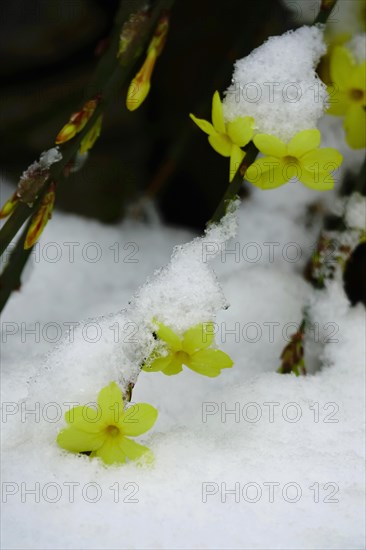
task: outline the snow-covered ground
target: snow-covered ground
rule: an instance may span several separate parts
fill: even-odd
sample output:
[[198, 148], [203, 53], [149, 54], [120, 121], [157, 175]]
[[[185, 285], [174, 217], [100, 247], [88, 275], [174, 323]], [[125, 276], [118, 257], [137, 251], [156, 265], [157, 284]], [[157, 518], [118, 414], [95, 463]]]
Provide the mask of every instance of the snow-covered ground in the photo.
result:
[[[129, 306], [129, 301], [149, 276], [154, 286], [153, 271], [168, 263], [174, 246], [189, 242], [195, 236], [186, 231], [165, 226], [156, 221], [144, 224], [129, 220], [114, 227], [56, 212], [47, 227], [26, 271], [21, 291], [12, 295], [2, 318], [2, 526], [3, 548], [51, 548], [206, 549], [280, 548], [323, 549], [364, 548], [364, 516], [365, 318], [363, 305], [351, 308], [339, 282], [332, 282], [325, 291], [315, 292], [302, 276], [302, 270], [316, 242], [320, 220], [307, 227], [306, 207], [315, 200], [330, 204], [336, 195], [311, 192], [294, 182], [273, 191], [254, 190], [250, 199], [240, 206], [238, 235], [222, 245], [215, 241], [204, 249], [205, 260], [219, 250], [218, 256], [210, 262], [230, 307], [216, 316], [216, 342], [235, 362], [233, 369], [225, 369], [218, 378], [206, 378], [186, 369], [177, 376], [141, 372], [132, 399], [150, 403], [160, 411], [154, 429], [139, 438], [155, 452], [155, 466], [147, 468], [131, 463], [123, 467], [104, 467], [98, 460], [65, 452], [56, 445], [55, 436], [64, 423], [65, 402], [94, 400], [102, 385], [116, 378], [127, 368], [129, 339], [138, 338], [138, 325], [131, 324], [131, 314], [149, 307], [142, 293]], [[300, 321], [305, 303], [319, 324], [319, 337], [308, 343], [311, 373], [306, 377], [276, 374], [282, 349]], [[177, 324], [183, 326], [188, 313], [177, 302]], [[207, 287], [215, 294], [215, 278], [209, 278], [200, 300], [207, 299]], [[186, 289], [186, 303], [197, 302], [197, 316], [202, 303]], [[187, 283], [186, 273], [180, 282], [184, 290]], [[170, 301], [167, 316], [174, 314]]]

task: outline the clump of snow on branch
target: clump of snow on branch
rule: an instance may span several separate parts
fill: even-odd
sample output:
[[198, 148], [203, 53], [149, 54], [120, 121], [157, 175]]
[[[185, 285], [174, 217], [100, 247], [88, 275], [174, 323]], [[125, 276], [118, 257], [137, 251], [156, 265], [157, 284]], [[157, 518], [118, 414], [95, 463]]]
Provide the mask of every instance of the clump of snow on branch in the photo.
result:
[[[175, 247], [170, 264], [156, 273], [154, 279], [146, 283], [136, 295], [132, 305], [132, 315], [142, 324], [146, 319], [149, 324], [154, 316], [178, 332], [182, 332], [199, 323], [212, 320], [218, 310], [225, 309], [228, 305], [215, 275], [208, 264], [208, 258], [214, 258], [223, 243], [235, 236], [237, 228], [236, 214], [233, 208], [222, 220], [219, 224], [210, 226], [203, 237], [197, 238], [187, 244]], [[211, 254], [212, 250], [216, 250], [216, 254]]]
[[[115, 315], [90, 319], [76, 327], [70, 322], [70, 332], [64, 342], [51, 353], [30, 383], [29, 396], [24, 405], [36, 402], [44, 406], [51, 401], [62, 404], [65, 413], [70, 403], [81, 404], [94, 401], [100, 389], [114, 379], [126, 391], [129, 384], [136, 382], [141, 366], [156, 345], [153, 335], [155, 317], [179, 333], [199, 323], [213, 320], [220, 309], [226, 308], [228, 304], [217, 279], [208, 262], [215, 255], [206, 253], [212, 246], [218, 251], [224, 242], [236, 234], [237, 222], [234, 208], [226, 215], [218, 225], [212, 225], [203, 237], [196, 238], [184, 245], [176, 246], [169, 264], [156, 272], [136, 294], [126, 309]], [[57, 430], [61, 427], [63, 421], [61, 417], [58, 422], [51, 424], [46, 422], [33, 424], [32, 420], [23, 425], [23, 430], [13, 430], [7, 442], [11, 446], [25, 437], [24, 430], [31, 433], [33, 427], [41, 438], [53, 445]], [[121, 326], [125, 329], [121, 338]]]
[[62, 159], [62, 154], [57, 146], [41, 153], [39, 160], [32, 163], [22, 175], [21, 179], [25, 179], [29, 177], [34, 171], [39, 170], [43, 172], [47, 170], [54, 164]]
[[320, 80], [315, 71], [321, 57], [326, 51], [322, 28], [305, 26], [295, 31], [290, 31], [278, 37], [272, 37], [246, 57], [236, 61], [231, 86], [225, 91], [224, 108], [224, 116], [227, 122], [239, 117], [252, 116], [255, 120], [254, 128], [257, 132], [275, 135], [286, 142], [300, 131], [316, 127], [327, 106], [328, 96], [324, 83]]

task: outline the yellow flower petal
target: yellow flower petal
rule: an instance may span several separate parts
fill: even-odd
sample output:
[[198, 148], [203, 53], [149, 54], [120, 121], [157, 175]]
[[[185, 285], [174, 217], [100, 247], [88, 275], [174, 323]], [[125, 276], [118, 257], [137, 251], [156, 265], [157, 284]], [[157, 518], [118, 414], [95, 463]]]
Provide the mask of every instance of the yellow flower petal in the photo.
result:
[[230, 157], [231, 155], [232, 143], [230, 139], [226, 134], [222, 134], [214, 133], [207, 138], [210, 144], [216, 152], [225, 157]]
[[286, 173], [286, 164], [280, 159], [273, 157], [264, 157], [257, 160], [247, 169], [245, 177], [252, 184], [262, 189], [273, 189], [285, 183], [290, 179]]
[[318, 173], [303, 168], [299, 180], [303, 184], [307, 187], [314, 190], [319, 191], [327, 191], [333, 189], [334, 185], [334, 180], [333, 176], [329, 173], [324, 172]]
[[190, 329], [185, 332], [183, 337], [182, 348], [185, 353], [191, 354], [199, 350], [205, 349], [211, 345], [214, 339], [213, 322], [207, 323], [202, 323]]
[[331, 115], [336, 116], [342, 116], [345, 114], [351, 103], [350, 96], [348, 92], [337, 90], [333, 87], [328, 87], [329, 101], [329, 106], [326, 112]]
[[343, 156], [335, 149], [331, 148], [322, 148], [310, 152], [303, 156], [301, 160], [301, 164], [306, 170], [315, 172], [316, 173], [328, 173], [333, 171], [337, 169], [341, 164], [343, 160]]
[[243, 147], [249, 143], [253, 136], [253, 129], [254, 119], [251, 117], [238, 117], [234, 121], [227, 123], [227, 133], [233, 142], [240, 147]]
[[92, 433], [77, 429], [74, 427], [69, 427], [62, 430], [57, 437], [57, 444], [64, 449], [74, 452], [82, 452], [93, 451], [101, 447], [107, 437], [102, 432]]
[[210, 377], [217, 377], [223, 368], [230, 368], [233, 366], [233, 362], [228, 355], [220, 350], [206, 349], [196, 353], [191, 356], [187, 365], [190, 369], [202, 375]]
[[177, 334], [163, 323], [157, 322], [158, 326], [158, 330], [156, 332], [158, 338], [166, 342], [172, 351], [176, 351], [180, 350], [182, 345], [181, 340]]
[[226, 131], [223, 114], [223, 109], [221, 99], [217, 90], [214, 94], [212, 104], [212, 120], [213, 126], [217, 133], [222, 134], [226, 133]]
[[349, 76], [352, 71], [353, 67], [353, 61], [351, 55], [347, 49], [339, 46], [334, 48], [331, 59], [330, 66], [330, 71], [332, 82], [336, 84], [339, 89], [344, 90], [349, 87]]
[[182, 360], [177, 354], [172, 357], [172, 359], [168, 365], [162, 370], [163, 374], [164, 374], [168, 376], [179, 374], [182, 370], [183, 361]]
[[137, 403], [126, 410], [118, 424], [124, 434], [131, 436], [137, 436], [142, 434], [151, 429], [157, 419], [158, 413], [157, 409], [146, 403]]
[[102, 415], [101, 416], [102, 421], [108, 424], [112, 424], [117, 422], [123, 413], [124, 409], [124, 405], [123, 401], [122, 392], [116, 382], [111, 382], [108, 386], [104, 387], [98, 394], [98, 406], [100, 407]]
[[287, 148], [286, 144], [276, 137], [268, 134], [257, 134], [253, 139], [254, 143], [260, 152], [271, 157], [277, 157], [279, 158], [285, 156], [287, 153]]
[[118, 436], [114, 438], [110, 437], [106, 438], [102, 446], [96, 450], [91, 454], [91, 457], [97, 457], [101, 458], [104, 463], [108, 465], [117, 464], [122, 464], [126, 462], [126, 455], [122, 448], [121, 443], [125, 438], [122, 436]]
[[[365, 92], [366, 84], [366, 62], [364, 62], [354, 67], [353, 71], [352, 72], [349, 77], [350, 86], [357, 89], [361, 90]], [[365, 103], [366, 98], [364, 93], [363, 102]]]
[[204, 132], [209, 135], [215, 133], [215, 130], [211, 123], [203, 119], [196, 118], [193, 114], [189, 114], [190, 117], [197, 126]]
[[100, 409], [95, 409], [90, 407], [84, 406], [78, 406], [74, 407], [65, 413], [65, 419], [67, 423], [71, 426], [89, 433], [97, 433], [101, 428], [101, 413]]
[[298, 133], [291, 139], [288, 145], [288, 155], [299, 158], [306, 153], [314, 149], [318, 148], [320, 144], [321, 136], [319, 130], [315, 129], [308, 129], [310, 130], [305, 130]]
[[274, 176], [276, 181], [280, 181], [282, 176], [284, 180], [284, 182], [287, 182], [294, 178], [296, 178], [300, 180], [302, 169], [299, 163], [291, 162], [286, 162], [282, 168], [281, 170], [281, 174], [275, 172], [275, 176]]
[[119, 442], [119, 446], [123, 453], [131, 460], [136, 460], [142, 456], [146, 453], [150, 452], [149, 448], [137, 443], [134, 441], [125, 437], [123, 437]]
[[359, 106], [353, 106], [348, 109], [345, 117], [344, 124], [345, 129], [346, 133], [346, 140], [349, 146], [354, 149], [360, 149], [366, 147], [366, 110]]
[[163, 371], [171, 362], [173, 358], [173, 357], [172, 353], [166, 356], [159, 356], [158, 357], [156, 353], [153, 353], [151, 357], [146, 361], [142, 368], [142, 370], [143, 370], [147, 372], [154, 372]]
[[229, 181], [231, 182], [235, 176], [235, 175], [239, 168], [245, 156], [245, 152], [240, 149], [237, 145], [233, 144], [232, 147], [230, 159], [230, 166]]

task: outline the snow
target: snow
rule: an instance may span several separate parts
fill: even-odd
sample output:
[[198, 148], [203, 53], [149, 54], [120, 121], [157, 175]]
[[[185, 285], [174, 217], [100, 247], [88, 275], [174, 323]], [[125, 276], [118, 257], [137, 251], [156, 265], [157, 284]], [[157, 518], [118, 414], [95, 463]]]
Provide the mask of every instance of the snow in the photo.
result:
[[358, 64], [365, 62], [366, 54], [366, 33], [361, 33], [352, 37], [350, 41], [346, 43], [346, 47], [350, 50], [355, 61]]
[[39, 160], [32, 163], [24, 172], [21, 177], [21, 181], [23, 180], [25, 181], [29, 178], [36, 172], [42, 172], [46, 171], [50, 168], [52, 164], [59, 162], [62, 158], [62, 154], [59, 150], [58, 146], [55, 147], [41, 153]]
[[[145, 225], [130, 219], [113, 227], [56, 211], [32, 257], [21, 291], [13, 295], [2, 317], [2, 390], [3, 406], [2, 515], [4, 548], [161, 548], [165, 549], [192, 548], [304, 548], [315, 549], [364, 548], [364, 385], [365, 318], [363, 305], [351, 308], [338, 279], [331, 282], [324, 291], [314, 291], [302, 276], [302, 270], [313, 249], [320, 229], [321, 215], [308, 213], [316, 201], [318, 212], [335, 201], [335, 192], [318, 195], [293, 181], [280, 189], [264, 192], [253, 188], [251, 198], [239, 207], [237, 236], [234, 214], [230, 213], [224, 228], [215, 227], [199, 238], [187, 231], [166, 227], [157, 220]], [[186, 369], [177, 376], [141, 372], [133, 393], [133, 402], [147, 401], [160, 410], [155, 427], [141, 438], [155, 453], [155, 466], [146, 469], [132, 463], [122, 467], [105, 467], [98, 461], [64, 452], [55, 443], [56, 434], [64, 424], [62, 413], [76, 403], [93, 402], [102, 386], [114, 379], [122, 385], [137, 375], [136, 361], [148, 347], [152, 314], [178, 330], [214, 317], [217, 345], [231, 356], [236, 364], [212, 380]], [[304, 304], [319, 330], [307, 343], [306, 352], [313, 367], [308, 377], [276, 374], [281, 351], [300, 322]], [[360, 223], [359, 201], [349, 207], [348, 216]], [[336, 323], [337, 332], [330, 342], [329, 323]], [[324, 139], [334, 139], [334, 133], [329, 130]]]
[[328, 98], [326, 87], [316, 74], [315, 70], [321, 57], [326, 51], [322, 27], [308, 27], [304, 26], [294, 31], [290, 31], [280, 36], [272, 37], [246, 57], [235, 62], [231, 86], [225, 91], [224, 106], [224, 116], [227, 122], [239, 117], [251, 116], [255, 119], [254, 127], [257, 132], [274, 135], [285, 141], [289, 140], [297, 133], [306, 129], [316, 128], [319, 120], [327, 106]]
[[365, 223], [366, 215], [366, 198], [358, 193], [353, 193], [345, 205], [346, 210], [345, 213], [345, 221], [348, 227], [357, 229], [364, 232], [366, 231]]

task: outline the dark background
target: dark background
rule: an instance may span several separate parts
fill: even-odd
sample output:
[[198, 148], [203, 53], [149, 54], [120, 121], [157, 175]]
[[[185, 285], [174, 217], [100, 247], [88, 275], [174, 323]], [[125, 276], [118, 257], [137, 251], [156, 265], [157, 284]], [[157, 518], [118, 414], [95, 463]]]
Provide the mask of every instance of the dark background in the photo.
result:
[[[212, 93], [217, 89], [222, 93], [230, 83], [234, 60], [244, 56], [270, 36], [281, 33], [295, 25], [279, 0], [177, 0], [171, 14], [171, 24], [167, 42], [153, 75], [150, 95], [141, 108], [131, 114], [125, 107], [127, 87], [105, 113], [102, 135], [92, 151], [85, 167], [62, 183], [57, 190], [57, 208], [95, 218], [107, 223], [115, 223], [123, 217], [127, 206], [149, 190], [158, 202], [163, 217], [167, 222], [202, 229], [217, 205], [228, 179], [228, 160], [217, 155], [208, 145], [204, 135], [188, 117], [191, 111], [201, 118], [210, 118]], [[52, 146], [56, 134], [74, 112], [81, 107], [84, 91], [96, 65], [103, 42], [110, 32], [119, 2], [115, 0], [9, 0], [1, 3], [0, 16], [1, 91], [0, 162], [4, 177], [16, 183], [23, 171], [44, 150]], [[141, 60], [136, 66], [136, 73], [141, 64]]]

